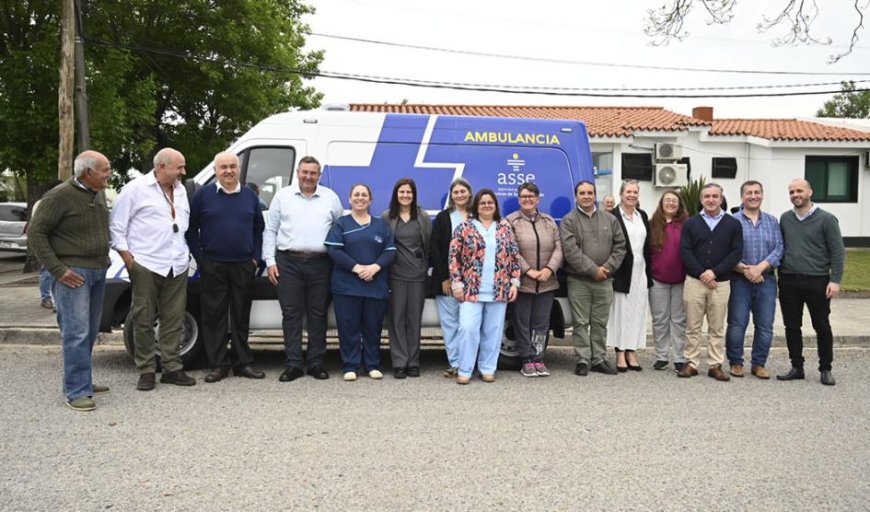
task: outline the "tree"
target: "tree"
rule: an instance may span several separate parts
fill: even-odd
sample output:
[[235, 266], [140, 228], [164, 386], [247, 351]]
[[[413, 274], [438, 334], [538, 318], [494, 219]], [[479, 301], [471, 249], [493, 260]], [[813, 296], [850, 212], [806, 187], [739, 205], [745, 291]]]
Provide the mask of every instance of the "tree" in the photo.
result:
[[842, 92], [824, 103], [823, 107], [817, 111], [816, 116], [821, 117], [850, 118], [870, 118], [870, 90], [865, 89], [857, 90], [853, 81], [842, 82]]
[[[689, 34], [683, 28], [685, 19], [690, 13], [696, 2], [701, 4], [708, 16], [707, 24], [728, 24], [733, 18], [733, 11], [737, 0], [671, 0], [657, 9], [648, 9], [645, 34], [653, 39], [652, 44], [657, 45], [666, 44], [673, 39], [681, 40]], [[774, 39], [774, 45], [784, 45], [796, 43], [830, 45], [832, 41], [830, 37], [820, 38], [810, 31], [819, 11], [817, 0], [783, 0], [784, 4], [776, 16], [763, 16], [762, 21], [756, 25], [760, 33], [782, 25], [788, 29], [785, 35]], [[850, 0], [855, 19], [848, 48], [843, 52], [829, 56], [829, 63], [835, 63], [852, 52], [859, 39], [859, 32], [863, 29], [864, 13], [870, 6], [865, 0]]]
[[[299, 19], [313, 10], [298, 0], [213, 0], [205, 1], [134, 0], [122, 2], [89, 2], [85, 17], [92, 20], [85, 29], [88, 51], [95, 64], [120, 60], [126, 64], [125, 69], [101, 84], [111, 95], [148, 113], [148, 122], [125, 123], [127, 131], [121, 138], [134, 143], [132, 148], [125, 147], [115, 164], [149, 170], [151, 156], [158, 147], [173, 145], [185, 154], [189, 169], [197, 170], [209, 162], [215, 153], [224, 148], [263, 117], [295, 107], [305, 109], [317, 107], [322, 96], [301, 82], [317, 71], [323, 52], [303, 52], [305, 26]], [[108, 114], [118, 112], [108, 103], [102, 103]], [[111, 132], [115, 129], [109, 125], [102, 128]]]
[[[82, 0], [92, 147], [108, 155], [119, 178], [130, 168], [150, 170], [150, 158], [159, 147], [174, 146], [186, 155], [189, 170], [197, 170], [261, 118], [291, 108], [315, 108], [322, 97], [301, 81], [317, 72], [323, 52], [303, 52], [305, 25], [299, 20], [312, 9], [298, 0], [127, 0], [123, 2]], [[55, 176], [57, 152], [57, 104], [60, 3], [55, 0], [20, 0], [5, 3], [0, 15], [0, 169], [8, 168], [27, 179], [29, 202], [42, 195], [38, 185]]]

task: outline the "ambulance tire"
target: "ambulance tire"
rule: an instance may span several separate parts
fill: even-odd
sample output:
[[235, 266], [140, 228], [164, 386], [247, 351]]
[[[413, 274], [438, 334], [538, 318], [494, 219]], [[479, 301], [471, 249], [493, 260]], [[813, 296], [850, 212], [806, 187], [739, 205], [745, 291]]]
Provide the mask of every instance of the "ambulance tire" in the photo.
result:
[[[202, 362], [202, 342], [199, 315], [187, 310], [182, 321], [182, 336], [180, 344], [180, 355], [186, 369], [194, 368]], [[135, 341], [133, 328], [133, 324], [130, 313], [125, 320], [123, 328], [124, 339], [124, 343], [127, 354], [133, 359], [135, 355]], [[155, 320], [154, 325], [155, 333], [159, 333], [159, 322]], [[160, 349], [158, 344], [157, 350], [158, 360], [160, 356]]]

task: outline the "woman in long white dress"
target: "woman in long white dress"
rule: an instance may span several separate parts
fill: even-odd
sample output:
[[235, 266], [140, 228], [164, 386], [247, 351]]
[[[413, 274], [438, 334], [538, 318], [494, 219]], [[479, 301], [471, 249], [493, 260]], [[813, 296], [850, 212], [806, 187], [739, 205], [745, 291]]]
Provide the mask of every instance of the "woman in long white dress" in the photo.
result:
[[607, 346], [616, 348], [616, 367], [620, 373], [628, 370], [641, 371], [636, 351], [646, 345], [647, 316], [648, 306], [648, 288], [652, 285], [648, 239], [649, 225], [647, 214], [638, 207], [639, 186], [637, 180], [626, 180], [620, 188], [620, 204], [611, 211], [617, 218], [623, 230], [628, 247], [622, 265], [614, 274], [613, 286], [614, 294], [607, 329]]

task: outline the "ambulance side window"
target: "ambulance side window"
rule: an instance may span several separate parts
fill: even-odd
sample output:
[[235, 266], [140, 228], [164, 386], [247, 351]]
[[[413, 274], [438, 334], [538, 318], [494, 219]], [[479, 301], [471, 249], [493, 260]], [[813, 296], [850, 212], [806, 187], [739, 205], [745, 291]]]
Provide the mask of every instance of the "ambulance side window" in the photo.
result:
[[290, 184], [295, 168], [295, 149], [291, 147], [254, 147], [246, 150], [240, 157], [243, 170], [243, 182], [258, 193], [263, 210], [267, 209], [277, 191]]

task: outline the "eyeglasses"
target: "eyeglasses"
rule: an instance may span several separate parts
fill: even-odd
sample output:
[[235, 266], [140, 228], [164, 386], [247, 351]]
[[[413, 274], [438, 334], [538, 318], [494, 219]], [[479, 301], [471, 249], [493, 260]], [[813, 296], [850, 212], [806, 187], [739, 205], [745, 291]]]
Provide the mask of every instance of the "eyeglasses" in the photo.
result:
[[519, 198], [521, 200], [531, 200], [536, 198], [539, 196], [533, 195], [520, 195]]
[[661, 202], [664, 204], [679, 204], [679, 200], [675, 199], [665, 199]]

